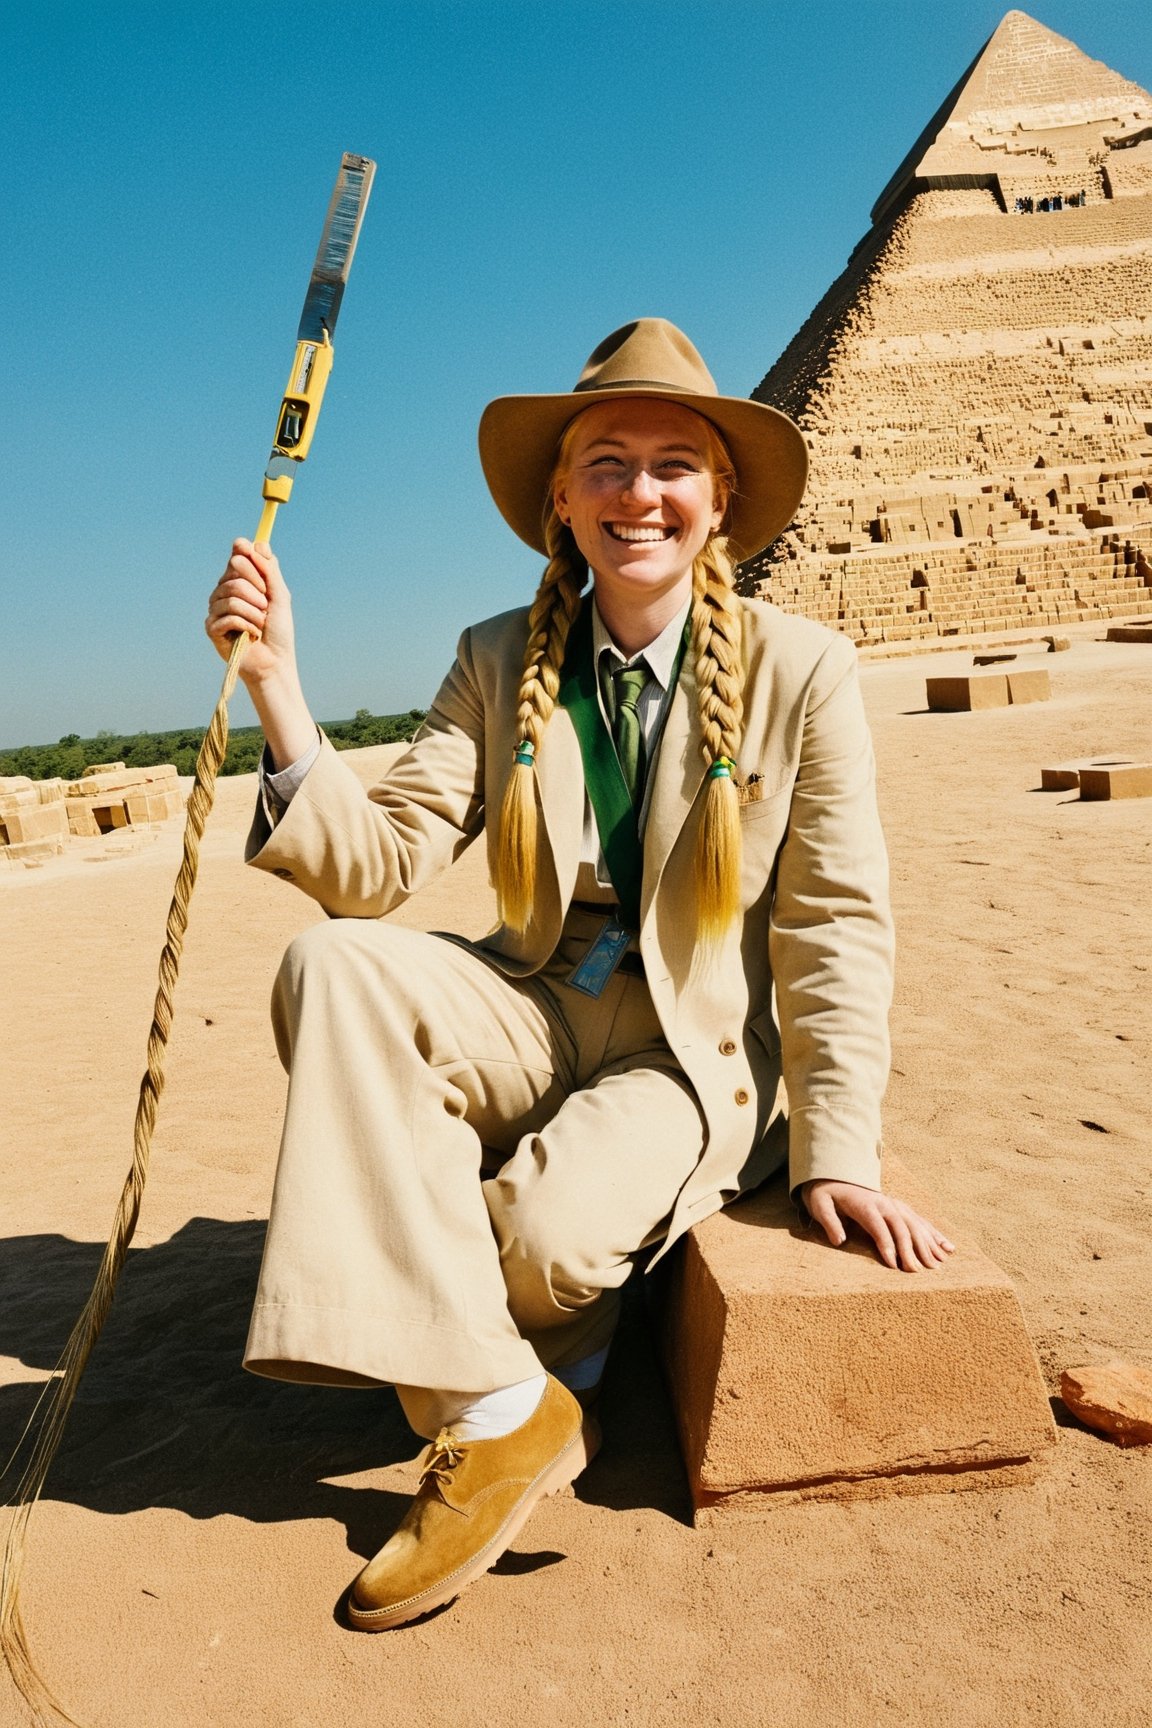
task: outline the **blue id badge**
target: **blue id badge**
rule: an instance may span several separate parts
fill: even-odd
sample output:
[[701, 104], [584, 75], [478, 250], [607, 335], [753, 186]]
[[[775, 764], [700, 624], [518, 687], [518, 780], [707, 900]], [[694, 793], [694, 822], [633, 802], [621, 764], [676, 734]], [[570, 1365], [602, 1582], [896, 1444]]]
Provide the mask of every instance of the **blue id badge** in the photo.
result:
[[593, 998], [599, 998], [628, 948], [631, 940], [631, 932], [621, 925], [615, 916], [610, 916], [589, 946], [587, 952], [565, 981], [567, 985]]

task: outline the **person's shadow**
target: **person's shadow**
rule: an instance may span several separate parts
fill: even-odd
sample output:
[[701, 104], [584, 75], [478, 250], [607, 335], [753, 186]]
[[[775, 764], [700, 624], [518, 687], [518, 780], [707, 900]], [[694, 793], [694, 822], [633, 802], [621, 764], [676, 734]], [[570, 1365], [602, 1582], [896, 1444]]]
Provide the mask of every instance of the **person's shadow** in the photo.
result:
[[[276, 1382], [244, 1373], [240, 1360], [265, 1232], [265, 1223], [195, 1218], [166, 1242], [131, 1251], [113, 1307], [81, 1382], [44, 1495], [114, 1515], [159, 1505], [199, 1519], [228, 1513], [259, 1523], [328, 1517], [345, 1524], [350, 1552], [365, 1557], [375, 1552], [401, 1517], [416, 1477], [390, 1488], [338, 1481], [415, 1458], [423, 1443], [410, 1433], [392, 1389], [339, 1389]], [[576, 1485], [580, 1498], [613, 1507], [649, 1506], [681, 1521], [691, 1514], [668, 1400], [659, 1371], [642, 1300], [627, 1300], [601, 1407], [605, 1449]], [[103, 1247], [48, 1234], [0, 1240], [0, 1352], [38, 1370], [52, 1369], [91, 1286]], [[13, 1451], [42, 1389], [43, 1378], [0, 1386], [0, 1469]]]

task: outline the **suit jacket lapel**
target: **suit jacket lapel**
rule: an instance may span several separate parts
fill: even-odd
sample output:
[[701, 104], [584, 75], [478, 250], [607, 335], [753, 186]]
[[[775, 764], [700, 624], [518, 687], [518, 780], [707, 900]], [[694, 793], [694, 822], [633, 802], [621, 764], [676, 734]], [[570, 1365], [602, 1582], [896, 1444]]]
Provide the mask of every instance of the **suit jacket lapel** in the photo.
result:
[[669, 855], [683, 827], [706, 773], [690, 649], [682, 666], [660, 740], [644, 836], [644, 884], [640, 923], [646, 918]]

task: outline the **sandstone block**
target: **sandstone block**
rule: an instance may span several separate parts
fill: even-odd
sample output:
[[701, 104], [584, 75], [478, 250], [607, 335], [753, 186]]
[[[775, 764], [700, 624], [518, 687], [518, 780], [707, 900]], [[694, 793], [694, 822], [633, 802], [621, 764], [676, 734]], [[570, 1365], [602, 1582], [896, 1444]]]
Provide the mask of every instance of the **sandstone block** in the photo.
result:
[[1101, 1367], [1087, 1367], [1064, 1371], [1061, 1378], [1061, 1397], [1072, 1413], [1088, 1426], [1108, 1434], [1122, 1445], [1152, 1443], [1152, 1371], [1116, 1361]]
[[1049, 652], [1070, 651], [1070, 640], [1066, 637], [1050, 635], [1044, 638]]
[[56, 841], [61, 851], [68, 835], [67, 818], [63, 804], [41, 805], [37, 804], [7, 812], [0, 819], [0, 830], [6, 837], [6, 843], [10, 845], [35, 841]]
[[979, 654], [973, 657], [974, 666], [979, 667], [1006, 662], [1013, 661], [1017, 658], [1014, 652], [1003, 653]]
[[1080, 794], [1083, 801], [1098, 801], [1152, 796], [1152, 763], [1131, 764], [1084, 768], [1080, 775]]
[[86, 779], [92, 777], [112, 773], [124, 773], [126, 764], [122, 762], [111, 762], [113, 763], [94, 764], [87, 767], [83, 770], [82, 778]]
[[[733, 1515], [769, 1515], [774, 1506], [806, 1498], [872, 1497], [891, 1492], [943, 1491], [1031, 1479], [1056, 1434], [1041, 1375], [1011, 1282], [978, 1248], [962, 1243], [948, 1263], [915, 1276], [886, 1269], [860, 1240], [834, 1250], [814, 1228], [801, 1226], [780, 1179], [693, 1228], [675, 1255], [664, 1321], [665, 1352], [698, 1524]], [[885, 1161], [885, 1186], [929, 1214], [938, 1212], [894, 1160]]]
[[17, 866], [21, 865], [31, 868], [39, 867], [49, 859], [59, 855], [63, 848], [61, 844], [51, 839], [18, 842], [7, 846], [0, 846], [0, 866]]
[[1051, 693], [1050, 678], [1047, 669], [1042, 668], [1029, 670], [1014, 670], [1007, 674], [1009, 700], [1013, 705], [1017, 705], [1049, 700]]
[[1107, 631], [1106, 640], [1116, 642], [1152, 643], [1152, 623], [1141, 622], [1127, 625], [1110, 626]]
[[36, 786], [31, 784], [27, 787], [0, 794], [0, 819], [9, 812], [38, 807], [40, 803], [40, 797]]
[[16, 775], [18, 776], [0, 776], [0, 797], [8, 794], [33, 788], [35, 783], [28, 777]]
[[1046, 790], [1059, 790], [1079, 788], [1081, 775], [1084, 770], [1105, 769], [1131, 765], [1127, 759], [1103, 758], [1086, 758], [1072, 760], [1041, 769], [1041, 789]]
[[83, 838], [99, 836], [100, 829], [95, 817], [93, 800], [75, 797], [65, 797], [65, 805], [69, 830], [72, 835]]
[[977, 675], [950, 677], [928, 677], [926, 681], [928, 708], [935, 711], [973, 711], [1009, 705], [1008, 682], [1006, 675], [982, 673]]
[[162, 787], [140, 794], [127, 796], [125, 803], [129, 820], [134, 824], [163, 821], [179, 814], [183, 808], [183, 799], [178, 789], [172, 790]]
[[120, 792], [158, 785], [176, 785], [178, 781], [175, 765], [166, 764], [143, 768], [126, 769], [122, 766], [87, 771], [81, 779], [68, 785], [67, 790], [69, 795], [93, 798], [103, 794]]

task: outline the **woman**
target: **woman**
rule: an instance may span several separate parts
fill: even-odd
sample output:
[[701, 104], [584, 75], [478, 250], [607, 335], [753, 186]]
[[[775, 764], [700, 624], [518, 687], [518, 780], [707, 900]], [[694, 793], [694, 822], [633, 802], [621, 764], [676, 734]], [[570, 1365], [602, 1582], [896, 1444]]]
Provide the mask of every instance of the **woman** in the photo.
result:
[[[851, 643], [819, 626], [734, 596], [732, 562], [765, 546], [793, 517], [806, 477], [806, 445], [792, 421], [759, 403], [722, 397], [692, 344], [666, 321], [642, 319], [614, 333], [593, 353], [572, 393], [499, 399], [484, 412], [479, 447], [491, 493], [514, 531], [549, 558], [534, 605], [471, 628], [414, 744], [368, 795], [317, 730], [296, 678], [289, 596], [271, 551], [240, 540], [210, 603], [207, 631], [223, 655], [238, 629], [254, 637], [241, 669], [268, 739], [262, 801], [248, 845], [249, 862], [296, 882], [332, 916], [291, 944], [274, 989], [274, 1025], [290, 1083], [280, 1161], [246, 1365], [258, 1373], [337, 1384], [395, 1384], [412, 1427], [434, 1441], [412, 1509], [351, 1588], [349, 1618], [365, 1630], [399, 1625], [449, 1600], [500, 1556], [540, 1498], [573, 1479], [598, 1444], [579, 1397], [595, 1393], [630, 1265], [789, 1160], [791, 1187], [834, 1244], [856, 1220], [888, 1266], [928, 1270], [951, 1250], [935, 1226], [880, 1190], [879, 1107], [887, 1073], [891, 946], [885, 857]], [[377, 922], [449, 862], [484, 829], [502, 922], [479, 944]]]

